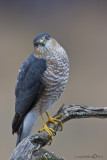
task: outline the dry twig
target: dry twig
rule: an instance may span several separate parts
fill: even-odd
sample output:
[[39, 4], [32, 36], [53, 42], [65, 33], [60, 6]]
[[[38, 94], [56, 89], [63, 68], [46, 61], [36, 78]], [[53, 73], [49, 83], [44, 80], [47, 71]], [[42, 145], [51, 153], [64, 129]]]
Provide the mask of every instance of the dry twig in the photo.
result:
[[[51, 138], [46, 131], [43, 130], [43, 131], [37, 134], [35, 134], [26, 138], [17, 146], [13, 152], [12, 156], [11, 156], [10, 160], [43, 160], [47, 159], [56, 160], [63, 160], [63, 158], [60, 158], [55, 155], [52, 153], [50, 153], [42, 148], [44, 146], [49, 142]], [[62, 121], [62, 123], [68, 122], [67, 121], [72, 119], [89, 118], [107, 118], [107, 107], [94, 107], [82, 105], [70, 105], [66, 107], [63, 105], [59, 110], [53, 117], [54, 117], [62, 113], [62, 117], [58, 118]], [[57, 132], [59, 129], [60, 131], [60, 124], [58, 123], [56, 127], [53, 123], [48, 123], [47, 126], [53, 129]]]

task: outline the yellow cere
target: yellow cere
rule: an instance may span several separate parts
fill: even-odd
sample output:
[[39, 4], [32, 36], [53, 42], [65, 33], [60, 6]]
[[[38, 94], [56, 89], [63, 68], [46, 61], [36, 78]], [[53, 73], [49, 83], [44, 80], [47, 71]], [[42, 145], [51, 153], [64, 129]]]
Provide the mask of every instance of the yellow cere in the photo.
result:
[[42, 41], [44, 40], [40, 39], [40, 43], [44, 42]]

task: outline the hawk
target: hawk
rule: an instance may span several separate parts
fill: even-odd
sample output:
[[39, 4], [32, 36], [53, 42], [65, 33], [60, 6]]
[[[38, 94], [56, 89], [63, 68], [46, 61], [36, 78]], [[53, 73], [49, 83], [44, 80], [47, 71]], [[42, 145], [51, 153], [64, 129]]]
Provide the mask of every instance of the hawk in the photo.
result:
[[48, 122], [50, 121], [54, 123], [60, 122], [62, 128], [62, 123], [57, 119], [60, 115], [56, 117], [52, 118], [48, 113], [47, 110], [50, 109], [59, 98], [64, 90], [65, 87], [68, 80], [69, 74], [69, 60], [65, 50], [63, 48], [55, 39], [48, 34], [46, 33], [42, 33], [35, 37], [33, 41], [34, 49], [33, 53], [26, 59], [19, 70], [15, 92], [16, 99], [15, 102], [15, 113], [12, 124], [12, 134], [17, 133], [17, 140], [16, 145], [29, 135], [31, 131], [39, 116], [41, 115], [43, 124], [44, 127], [39, 131], [46, 130], [51, 137], [51, 142], [53, 138], [53, 132], [55, 131], [48, 127], [47, 126], [47, 122], [45, 122], [43, 117], [43, 113], [46, 112], [48, 118]]

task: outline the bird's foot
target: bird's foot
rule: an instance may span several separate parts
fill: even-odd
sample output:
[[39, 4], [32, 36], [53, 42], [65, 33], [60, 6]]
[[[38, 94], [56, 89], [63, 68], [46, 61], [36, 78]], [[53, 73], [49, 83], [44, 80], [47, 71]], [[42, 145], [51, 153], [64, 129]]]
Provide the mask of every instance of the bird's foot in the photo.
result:
[[61, 130], [63, 129], [63, 125], [62, 122], [57, 118], [59, 118], [63, 115], [61, 114], [53, 118], [49, 116], [51, 115], [48, 114], [48, 112], [46, 112], [47, 118], [48, 116], [48, 121], [46, 122], [45, 122], [42, 114], [40, 111], [40, 113], [42, 120], [44, 128], [43, 126], [42, 130], [41, 128], [39, 132], [42, 132], [44, 130], [51, 136], [51, 140], [50, 140], [49, 144], [51, 144], [53, 140], [53, 134], [57, 133], [55, 132], [56, 131], [52, 129], [47, 126], [47, 123], [49, 122], [54, 123], [55, 127], [59, 121], [59, 124], [60, 122], [61, 127], [60, 131]]
[[47, 120], [46, 124], [49, 122], [54, 123], [54, 124], [56, 127], [58, 122], [59, 122], [61, 127], [60, 130], [61, 132], [63, 129], [63, 125], [61, 121], [62, 120], [57, 119], [59, 118], [63, 115], [61, 114], [53, 118], [47, 113], [49, 112], [46, 112], [47, 118], [48, 116], [48, 122]]
[[47, 126], [45, 121], [44, 123], [44, 127], [41, 129], [40, 130], [41, 133], [44, 129], [51, 137], [51, 141], [50, 139], [49, 145], [52, 143], [53, 139], [53, 133], [55, 133], [55, 131]]

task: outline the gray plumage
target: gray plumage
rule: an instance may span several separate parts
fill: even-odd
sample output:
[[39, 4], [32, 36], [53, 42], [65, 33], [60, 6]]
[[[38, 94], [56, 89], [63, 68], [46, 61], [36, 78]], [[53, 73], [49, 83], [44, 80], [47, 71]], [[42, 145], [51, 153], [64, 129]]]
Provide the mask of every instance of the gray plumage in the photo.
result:
[[39, 98], [41, 94], [41, 93], [44, 89], [45, 88], [45, 84], [43, 82], [41, 77], [44, 72], [45, 71], [47, 66], [46, 65], [46, 60], [44, 59], [39, 59], [34, 56], [34, 54], [31, 54], [25, 62], [24, 62], [19, 71], [15, 92], [16, 98], [15, 107], [15, 111], [16, 113], [13, 120], [12, 127], [12, 132], [13, 134], [18, 131], [19, 133], [18, 129], [23, 121], [24, 118], [28, 112], [32, 109]]
[[16, 112], [13, 121], [12, 125], [13, 133], [17, 132], [17, 144], [27, 136], [29, 135], [31, 131], [33, 126], [37, 120], [40, 114], [41, 111], [42, 113], [48, 109], [51, 108], [61, 95], [63, 91], [68, 80], [69, 74], [69, 61], [66, 53], [62, 46], [60, 46], [58, 42], [46, 33], [42, 33], [44, 34], [39, 34], [34, 40], [33, 42], [34, 46], [34, 51], [32, 55], [24, 62], [20, 70], [19, 71], [18, 78], [16, 86], [15, 95], [16, 95], [15, 112]]

